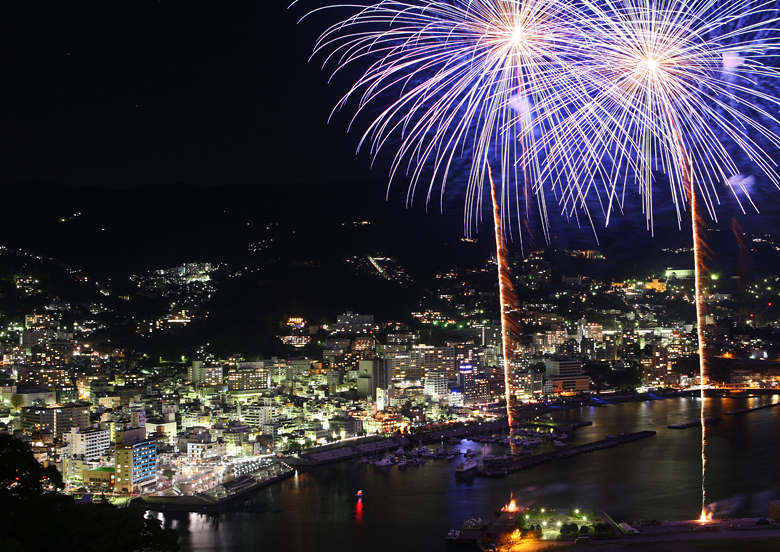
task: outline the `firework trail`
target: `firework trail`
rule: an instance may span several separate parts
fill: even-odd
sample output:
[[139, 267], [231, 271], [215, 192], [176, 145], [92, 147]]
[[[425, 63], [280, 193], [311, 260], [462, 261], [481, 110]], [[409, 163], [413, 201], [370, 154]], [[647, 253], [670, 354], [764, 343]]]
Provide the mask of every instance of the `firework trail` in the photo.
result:
[[[776, 114], [780, 100], [766, 91], [773, 89], [756, 83], [776, 80], [780, 74], [770, 63], [778, 56], [777, 23], [779, 13], [763, 0], [696, 0], [683, 2], [674, 0], [583, 0], [593, 47], [579, 66], [590, 81], [590, 100], [563, 123], [572, 129], [567, 133], [558, 132], [548, 143], [549, 159], [545, 176], [559, 192], [563, 212], [588, 208], [586, 200], [594, 194], [608, 224], [612, 211], [622, 210], [626, 187], [631, 177], [638, 185], [649, 230], [653, 228], [653, 183], [658, 172], [669, 182], [672, 201], [677, 211], [678, 225], [682, 226], [682, 211], [689, 207], [693, 237], [697, 325], [702, 393], [702, 512], [706, 506], [706, 440], [704, 420], [704, 389], [708, 384], [704, 327], [706, 278], [704, 232], [705, 214], [714, 219], [720, 183], [729, 186], [742, 206], [739, 191], [751, 202], [737, 163], [732, 150], [747, 158], [751, 167], [778, 186], [778, 177], [770, 151], [780, 147], [780, 137], [770, 127], [777, 128]], [[568, 165], [557, 151], [582, 148], [581, 141], [607, 145], [599, 162], [605, 169], [582, 175], [583, 167]]]
[[510, 435], [510, 445], [514, 451], [515, 441], [511, 437], [515, 436], [514, 412], [511, 406], [511, 395], [510, 376], [513, 365], [515, 346], [520, 330], [516, 315], [518, 308], [517, 297], [511, 279], [511, 273], [508, 262], [506, 242], [501, 222], [500, 209], [497, 201], [495, 184], [492, 175], [492, 171], [488, 170], [491, 198], [494, 211], [493, 215], [496, 247], [496, 261], [498, 273], [500, 302], [500, 313], [502, 340], [502, 354], [504, 362], [504, 373], [505, 395]]

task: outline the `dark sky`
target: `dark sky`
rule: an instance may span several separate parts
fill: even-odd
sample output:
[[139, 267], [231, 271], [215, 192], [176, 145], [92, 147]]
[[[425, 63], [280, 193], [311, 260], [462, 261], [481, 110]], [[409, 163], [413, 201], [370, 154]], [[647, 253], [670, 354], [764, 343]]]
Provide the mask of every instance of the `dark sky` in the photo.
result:
[[347, 112], [328, 125], [328, 114], [346, 88], [344, 83], [329, 85], [319, 63], [306, 63], [317, 33], [325, 27], [327, 15], [298, 26], [297, 21], [315, 2], [304, 2], [288, 11], [288, 0], [136, 1], [110, 1], [100, 2], [0, 2], [0, 42], [2, 49], [0, 100], [3, 116], [0, 125], [0, 184], [45, 179], [66, 184], [124, 188], [153, 183], [182, 182], [204, 185], [228, 183], [262, 184], [353, 181], [384, 177], [385, 170], [369, 171], [368, 155], [354, 156], [359, 133], [346, 134]]
[[[368, 154], [354, 155], [365, 121], [359, 121], [352, 133], [346, 134], [354, 103], [327, 124], [330, 111], [355, 78], [358, 67], [346, 71], [335, 83], [327, 84], [330, 72], [321, 70], [322, 59], [307, 62], [317, 35], [346, 12], [320, 13], [298, 24], [298, 20], [310, 9], [330, 3], [326, 0], [301, 0], [289, 11], [288, 0], [246, 0], [82, 1], [50, 2], [0, 1], [0, 110], [0, 185], [41, 179], [70, 185], [121, 188], [178, 182], [200, 185], [251, 184], [337, 183], [387, 179], [388, 163], [382, 159], [372, 171]], [[429, 210], [462, 216], [463, 200], [457, 189], [449, 189], [441, 206], [436, 192]], [[774, 225], [772, 216], [743, 215], [731, 205], [719, 210], [722, 221], [730, 222], [733, 211], [746, 229], [753, 222]], [[573, 234], [593, 245], [592, 231], [552, 214], [553, 232], [573, 230]], [[764, 214], [775, 212], [779, 195], [773, 187], [762, 182], [757, 188]], [[657, 225], [678, 233], [676, 216], [664, 194], [656, 205], [657, 221], [665, 209], [668, 220]], [[628, 223], [641, 227], [633, 235], [645, 236], [644, 217], [639, 208], [627, 212]], [[404, 205], [405, 185], [398, 181], [398, 206]], [[414, 204], [424, 209], [424, 193]]]

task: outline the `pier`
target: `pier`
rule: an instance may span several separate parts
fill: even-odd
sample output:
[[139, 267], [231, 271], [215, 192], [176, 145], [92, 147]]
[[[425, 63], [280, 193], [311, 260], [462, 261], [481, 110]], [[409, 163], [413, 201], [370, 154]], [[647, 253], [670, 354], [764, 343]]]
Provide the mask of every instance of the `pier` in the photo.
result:
[[511, 460], [509, 465], [503, 466], [499, 465], [493, 466], [485, 465], [477, 472], [477, 476], [488, 477], [503, 477], [509, 474], [529, 468], [533, 466], [545, 463], [557, 458], [566, 458], [586, 453], [613, 447], [621, 444], [656, 435], [655, 431], [647, 431], [628, 433], [581, 445], [552, 451], [536, 455], [528, 456]]

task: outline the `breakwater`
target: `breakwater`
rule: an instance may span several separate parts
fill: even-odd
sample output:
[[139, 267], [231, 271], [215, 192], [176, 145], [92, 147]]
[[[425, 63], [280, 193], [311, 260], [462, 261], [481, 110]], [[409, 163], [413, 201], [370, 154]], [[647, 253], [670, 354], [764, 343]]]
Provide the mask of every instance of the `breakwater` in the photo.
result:
[[647, 431], [625, 433], [618, 436], [605, 438], [605, 439], [585, 444], [552, 451], [536, 455], [513, 459], [507, 464], [503, 462], [486, 462], [476, 474], [483, 477], [500, 477], [560, 458], [566, 458], [586, 453], [613, 447], [621, 444], [656, 435], [655, 431]]
[[735, 415], [742, 414], [762, 409], [780, 406], [780, 403], [774, 403], [770, 404], [753, 407], [731, 411], [726, 412], [726, 415]]

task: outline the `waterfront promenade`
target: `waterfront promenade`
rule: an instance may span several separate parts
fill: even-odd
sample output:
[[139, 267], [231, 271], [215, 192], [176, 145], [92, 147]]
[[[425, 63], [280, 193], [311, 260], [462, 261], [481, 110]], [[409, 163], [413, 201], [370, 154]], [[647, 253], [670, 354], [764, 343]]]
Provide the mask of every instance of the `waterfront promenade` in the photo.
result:
[[[496, 547], [499, 552], [531, 552], [553, 548], [562, 552], [570, 550], [584, 550], [604, 552], [703, 552], [709, 550], [722, 552], [741, 551], [761, 552], [780, 549], [780, 525], [771, 522], [761, 525], [758, 518], [727, 519], [704, 522], [696, 520], [656, 522], [648, 526], [637, 523], [627, 525], [637, 533], [629, 533], [619, 530], [614, 538], [592, 540], [585, 545], [575, 544], [572, 540], [557, 540], [556, 531], [545, 532], [543, 539], [512, 539], [510, 535], [514, 530], [511, 513], [501, 515], [492, 528], [493, 541], [502, 543]], [[479, 542], [480, 551], [487, 552], [491, 543], [484, 539]]]

